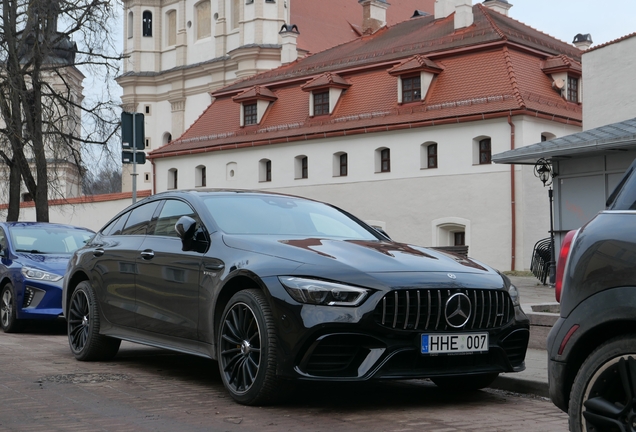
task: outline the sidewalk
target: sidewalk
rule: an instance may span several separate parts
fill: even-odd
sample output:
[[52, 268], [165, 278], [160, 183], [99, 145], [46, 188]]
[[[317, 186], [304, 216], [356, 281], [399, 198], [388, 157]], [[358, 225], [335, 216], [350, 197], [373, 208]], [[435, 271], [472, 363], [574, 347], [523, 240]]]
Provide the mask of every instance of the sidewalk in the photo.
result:
[[[491, 386], [493, 388], [521, 393], [527, 393], [549, 398], [548, 389], [547, 362], [548, 357], [546, 349], [534, 348], [529, 348], [527, 352], [525, 361], [526, 367], [525, 371], [517, 373], [505, 373], [500, 375]], [[543, 305], [552, 303], [556, 303], [554, 295], [554, 289], [546, 285], [542, 285], [535, 277], [526, 277], [510, 276], [511, 280], [519, 290], [522, 310], [527, 314], [532, 314], [532, 305]], [[531, 338], [533, 329], [531, 327]], [[541, 337], [544, 337], [542, 332]]]

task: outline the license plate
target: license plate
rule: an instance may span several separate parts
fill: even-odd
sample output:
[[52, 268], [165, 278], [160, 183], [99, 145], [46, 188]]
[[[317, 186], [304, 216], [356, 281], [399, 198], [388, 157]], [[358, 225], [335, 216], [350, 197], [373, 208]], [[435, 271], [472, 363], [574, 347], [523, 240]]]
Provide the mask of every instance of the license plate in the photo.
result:
[[427, 354], [450, 353], [467, 353], [484, 352], [488, 351], [488, 333], [468, 333], [464, 334], [421, 334], [421, 354]]

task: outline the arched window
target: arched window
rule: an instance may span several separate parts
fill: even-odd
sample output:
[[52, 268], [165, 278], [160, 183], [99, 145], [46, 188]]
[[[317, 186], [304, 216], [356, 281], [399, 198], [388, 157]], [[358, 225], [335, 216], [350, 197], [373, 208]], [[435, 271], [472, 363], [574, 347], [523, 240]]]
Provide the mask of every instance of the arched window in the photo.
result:
[[163, 135], [162, 142], [163, 145], [170, 143], [172, 140], [172, 136], [169, 132], [165, 132]]
[[152, 12], [148, 11], [144, 11], [143, 13], [142, 20], [142, 36], [147, 37], [151, 37], [152, 35]]
[[491, 138], [487, 136], [480, 136], [473, 139], [473, 165], [488, 165], [492, 163], [491, 159], [492, 155], [492, 151]]
[[556, 135], [553, 134], [548, 132], [543, 132], [541, 135], [541, 142], [546, 141], [552, 140], [552, 139], [556, 138]]
[[383, 147], [375, 150], [375, 173], [384, 172], [391, 172], [390, 148]]
[[178, 170], [175, 168], [171, 168], [168, 172], [168, 189], [177, 189], [178, 187]]
[[470, 244], [471, 228], [470, 220], [456, 217], [449, 217], [438, 219], [432, 221], [433, 229], [433, 246], [465, 246]]
[[421, 169], [429, 169], [438, 167], [438, 147], [437, 143], [433, 142], [427, 142], [422, 144], [420, 149], [421, 157]]
[[226, 180], [231, 181], [236, 180], [238, 172], [238, 166], [236, 162], [230, 162], [226, 164]]
[[267, 159], [261, 159], [259, 162], [259, 182], [271, 182], [272, 176], [271, 169], [272, 171], [272, 165], [271, 160]]
[[195, 186], [198, 187], [206, 187], [207, 185], [207, 177], [206, 168], [204, 165], [200, 165], [196, 167], [195, 174]]
[[211, 36], [211, 5], [209, 0], [204, 0], [195, 5], [196, 25], [196, 38], [197, 40], [209, 37]]
[[133, 37], [134, 19], [133, 21], [134, 16], [132, 11], [131, 10], [128, 14], [127, 31], [127, 36], [128, 38], [132, 38]]
[[308, 157], [304, 155], [300, 155], [295, 157], [295, 179], [308, 179]]
[[176, 34], [177, 14], [176, 10], [171, 10], [166, 13], [167, 32], [166, 37], [167, 46], [172, 46], [176, 45]]
[[343, 177], [348, 175], [348, 154], [344, 152], [338, 152], [334, 154], [333, 163], [333, 177]]

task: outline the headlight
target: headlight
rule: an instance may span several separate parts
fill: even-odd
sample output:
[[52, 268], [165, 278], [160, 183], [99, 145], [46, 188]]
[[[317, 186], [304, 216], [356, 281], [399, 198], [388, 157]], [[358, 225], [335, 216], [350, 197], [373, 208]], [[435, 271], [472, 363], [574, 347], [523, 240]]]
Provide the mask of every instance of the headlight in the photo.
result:
[[520, 306], [520, 298], [518, 290], [513, 284], [510, 284], [509, 288], [508, 289], [509, 294], [514, 306]]
[[55, 282], [61, 280], [63, 276], [41, 270], [35, 268], [29, 267], [22, 267], [21, 271], [24, 277], [28, 279], [39, 280], [44, 281]]
[[278, 277], [283, 286], [293, 299], [300, 303], [318, 305], [341, 306], [357, 306], [362, 303], [369, 293], [369, 290], [335, 283], [312, 279], [284, 276]]

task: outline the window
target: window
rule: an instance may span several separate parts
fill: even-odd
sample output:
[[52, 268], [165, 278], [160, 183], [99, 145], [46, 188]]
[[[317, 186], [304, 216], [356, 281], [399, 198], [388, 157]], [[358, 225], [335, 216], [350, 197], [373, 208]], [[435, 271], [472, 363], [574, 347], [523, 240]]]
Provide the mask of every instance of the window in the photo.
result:
[[200, 39], [206, 38], [211, 36], [211, 5], [209, 0], [206, 0], [199, 3], [195, 6], [196, 16], [196, 34], [197, 40]]
[[464, 246], [465, 244], [465, 232], [461, 231], [462, 232], [455, 232], [453, 233], [454, 237], [454, 245], [457, 246]]
[[121, 235], [145, 235], [148, 231], [152, 217], [160, 201], [156, 201], [142, 205], [132, 210], [124, 228]]
[[178, 170], [175, 168], [173, 168], [169, 170], [168, 175], [168, 189], [177, 189], [178, 187]]
[[421, 80], [420, 76], [414, 76], [416, 77], [402, 78], [402, 99], [403, 103], [413, 102], [416, 101], [421, 100]]
[[314, 101], [314, 116], [322, 115], [326, 115], [330, 113], [329, 106], [329, 92], [316, 93], [313, 95]]
[[303, 157], [301, 160], [301, 178], [305, 179], [308, 178], [308, 159], [307, 157]]
[[144, 111], [146, 115], [150, 115], [151, 111], [150, 105], [145, 105], [144, 107]]
[[479, 141], [479, 164], [491, 164], [491, 138], [487, 138]]
[[132, 38], [133, 37], [134, 19], [133, 21], [134, 16], [132, 11], [128, 13], [128, 17], [127, 28], [128, 26], [127, 32], [127, 36], [128, 38]]
[[131, 212], [129, 212], [119, 217], [119, 218], [112, 222], [106, 227], [102, 230], [102, 234], [107, 236], [114, 235], [122, 235], [122, 230]]
[[33, 200], [33, 198], [31, 194], [27, 192], [22, 194], [22, 201], [25, 202], [32, 202]]
[[567, 97], [568, 100], [572, 102], [578, 103], [579, 102], [578, 93], [578, 85], [579, 81], [578, 78], [574, 77], [568, 76]]
[[169, 132], [165, 132], [167, 133], [164, 133], [163, 138], [162, 140], [164, 145], [170, 143], [172, 140], [172, 136]]
[[437, 168], [438, 166], [437, 151], [437, 144], [431, 144], [427, 146], [427, 168]]
[[295, 157], [295, 179], [304, 179], [308, 178], [308, 160], [307, 156], [302, 155]]
[[348, 163], [347, 154], [346, 153], [342, 154], [341, 154], [339, 158], [340, 162], [340, 168], [339, 175], [342, 176], [347, 176], [348, 174]]
[[380, 171], [383, 172], [390, 172], [390, 149], [381, 149], [381, 167]]
[[144, 11], [142, 17], [142, 35], [145, 37], [151, 37], [152, 35], [152, 13], [149, 11]]
[[145, 174], [144, 172], [144, 181], [145, 183], [149, 183], [150, 181], [150, 173], [146, 172]]
[[244, 123], [246, 126], [249, 125], [257, 124], [257, 104], [255, 103], [253, 104], [249, 104], [243, 105], [244, 111]]
[[267, 159], [263, 159], [259, 161], [259, 182], [270, 182], [271, 180], [271, 161]]
[[167, 45], [172, 46], [176, 45], [176, 23], [177, 15], [176, 10], [171, 10], [166, 14], [167, 20]]
[[195, 174], [195, 186], [198, 187], [205, 187], [207, 182], [206, 175], [206, 167], [202, 165], [200, 165], [196, 167]]
[[181, 201], [175, 200], [166, 200], [157, 220], [153, 235], [163, 236], [178, 237], [175, 226], [180, 217], [185, 216], [189, 216], [195, 219], [197, 219], [191, 207], [187, 204]]

